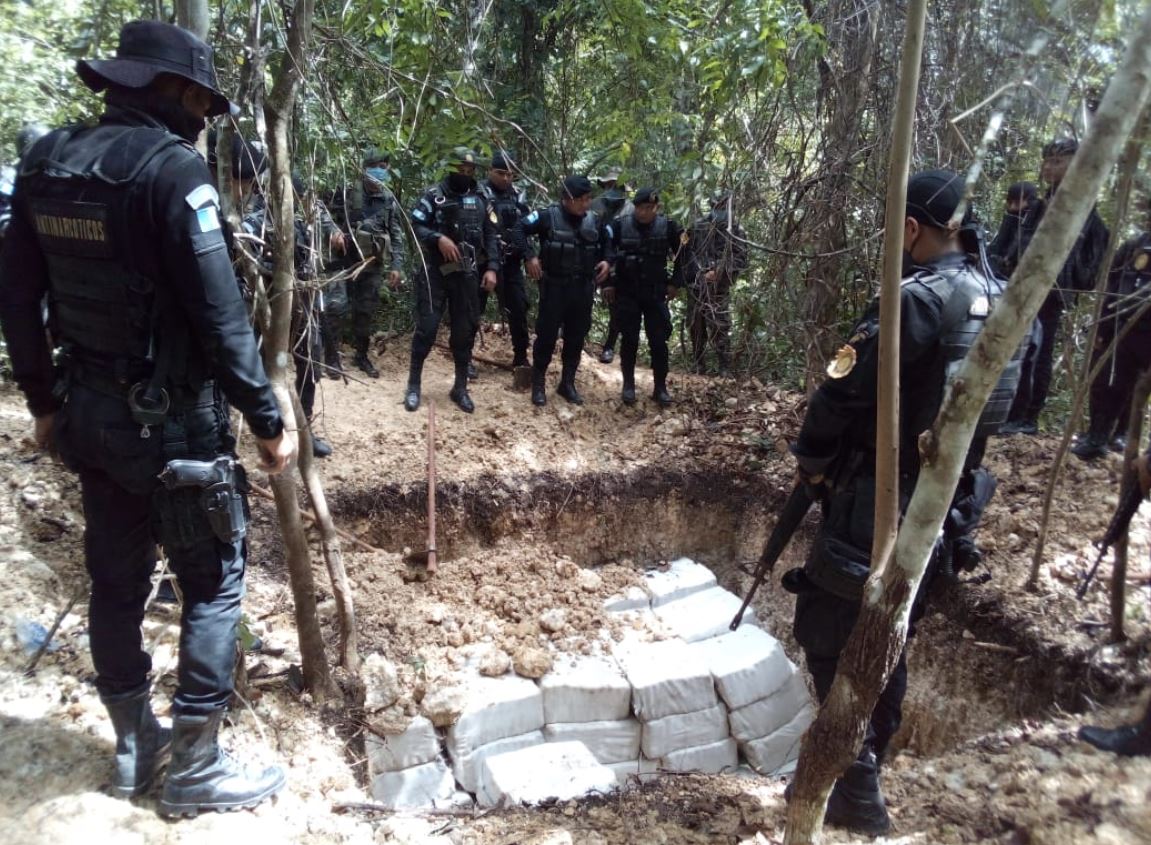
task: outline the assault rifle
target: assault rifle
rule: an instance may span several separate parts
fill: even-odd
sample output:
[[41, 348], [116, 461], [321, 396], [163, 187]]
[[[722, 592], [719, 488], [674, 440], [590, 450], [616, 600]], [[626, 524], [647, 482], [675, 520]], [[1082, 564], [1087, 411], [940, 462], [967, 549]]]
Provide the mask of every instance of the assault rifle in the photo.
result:
[[776, 524], [763, 550], [754, 573], [754, 578], [739, 610], [730, 624], [730, 630], [735, 631], [742, 622], [743, 617], [755, 594], [771, 572], [812, 505], [814, 500], [809, 493], [808, 488], [803, 482], [798, 482], [792, 490], [780, 514]]
[[1143, 500], [1143, 494], [1137, 478], [1131, 478], [1127, 489], [1120, 501], [1104, 536], [1094, 544], [1099, 553], [1094, 563], [1076, 592], [1077, 599], [1082, 600], [1095, 576], [1100, 565], [1108, 550], [1126, 535], [1131, 521]]

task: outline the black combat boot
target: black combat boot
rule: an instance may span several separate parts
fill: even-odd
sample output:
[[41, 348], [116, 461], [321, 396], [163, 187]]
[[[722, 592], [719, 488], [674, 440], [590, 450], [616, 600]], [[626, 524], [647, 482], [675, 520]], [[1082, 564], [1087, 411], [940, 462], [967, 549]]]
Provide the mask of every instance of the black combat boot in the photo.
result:
[[361, 341], [357, 341], [355, 358], [353, 362], [359, 369], [371, 378], [379, 378], [379, 373], [368, 357], [368, 346], [369, 342], [366, 339]]
[[1151, 705], [1149, 705], [1141, 722], [1112, 729], [1093, 726], [1082, 726], [1078, 734], [1080, 739], [1102, 750], [1125, 756], [1151, 756]]
[[1084, 461], [1092, 461], [1106, 456], [1110, 453], [1108, 437], [1090, 431], [1085, 435], [1079, 438], [1077, 443], [1070, 450], [1072, 454]]
[[627, 360], [621, 360], [621, 367], [623, 383], [621, 394], [621, 399], [624, 404], [630, 406], [635, 404], [637, 400], [635, 387], [634, 366], [634, 362], [629, 366]]
[[457, 362], [455, 366], [455, 382], [449, 393], [449, 398], [465, 413], [474, 413], [475, 406], [468, 392], [469, 371], [473, 368], [470, 362], [462, 364]]
[[526, 351], [515, 351], [511, 367], [526, 367], [531, 365]]
[[610, 364], [614, 359], [615, 353], [613, 347], [604, 345], [598, 359], [601, 363]]
[[859, 757], [835, 783], [829, 797], [825, 818], [826, 824], [873, 836], [885, 834], [890, 830], [890, 820], [878, 782], [878, 766], [875, 754], [870, 748], [866, 748]]
[[202, 810], [225, 811], [253, 807], [278, 792], [285, 785], [285, 775], [278, 766], [269, 767], [258, 773], [250, 773], [219, 749], [217, 737], [223, 710], [206, 716], [178, 715], [173, 722], [172, 756], [160, 803], [160, 813], [169, 816], [195, 816]]
[[478, 371], [473, 361], [469, 360], [467, 365], [466, 376], [469, 381], [474, 381], [478, 380]]
[[331, 445], [326, 441], [313, 434], [312, 439], [312, 448], [313, 456], [317, 458], [325, 458], [330, 456], [333, 450]]
[[322, 342], [324, 355], [325, 373], [328, 378], [338, 380], [344, 377], [340, 358], [338, 337], [339, 333], [338, 321], [326, 313], [322, 319]]
[[534, 406], [541, 407], [546, 406], [547, 402], [546, 395], [546, 371], [542, 371], [534, 367], [532, 377], [531, 400]]
[[423, 361], [418, 361], [413, 358], [410, 363], [409, 377], [404, 399], [404, 406], [407, 411], [412, 412], [416, 411], [420, 407], [421, 393], [421, 384]]
[[666, 373], [656, 373], [654, 377], [654, 388], [652, 398], [660, 407], [665, 408], [670, 407], [673, 403], [672, 398], [666, 387]]
[[571, 404], [579, 405], [583, 405], [584, 401], [575, 386], [575, 377], [576, 367], [563, 366], [560, 384], [557, 388], [557, 393]]
[[116, 735], [115, 758], [115, 771], [112, 791], [123, 797], [139, 796], [147, 789], [167, 758], [172, 738], [172, 732], [160, 726], [150, 706], [150, 689], [147, 683], [130, 692], [100, 697], [113, 723]]

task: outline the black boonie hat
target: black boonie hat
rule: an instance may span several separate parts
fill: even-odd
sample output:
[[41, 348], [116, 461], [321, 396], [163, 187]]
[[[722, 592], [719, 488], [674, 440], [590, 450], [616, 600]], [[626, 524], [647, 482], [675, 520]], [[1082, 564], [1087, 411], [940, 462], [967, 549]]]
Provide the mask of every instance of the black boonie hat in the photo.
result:
[[161, 73], [169, 73], [199, 84], [212, 94], [212, 103], [207, 115], [214, 116], [229, 113], [238, 114], [238, 110], [219, 89], [213, 64], [213, 49], [191, 33], [177, 26], [157, 21], [141, 20], [126, 23], [121, 30], [115, 59], [79, 60], [76, 65], [77, 74], [92, 91], [99, 92], [114, 84], [135, 89], [146, 87]]
[[[963, 197], [965, 180], [960, 175], [948, 170], [930, 170], [915, 174], [908, 181], [906, 205], [906, 215], [922, 223], [936, 228], [945, 229]], [[969, 222], [971, 211], [969, 207], [964, 216], [963, 223]]]
[[638, 190], [633, 199], [633, 204], [638, 205], [659, 202], [659, 194], [656, 188], [652, 187], [645, 187]]

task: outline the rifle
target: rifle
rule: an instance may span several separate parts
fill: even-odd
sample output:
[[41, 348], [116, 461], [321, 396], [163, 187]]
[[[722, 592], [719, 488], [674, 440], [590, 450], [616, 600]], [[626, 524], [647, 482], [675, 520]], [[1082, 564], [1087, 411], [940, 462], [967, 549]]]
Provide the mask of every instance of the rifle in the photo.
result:
[[756, 592], [769, 575], [809, 510], [814, 501], [804, 483], [799, 481], [792, 490], [780, 514], [776, 524], [764, 548], [756, 568], [753, 581], [738, 612], [733, 619], [729, 627], [733, 631], [737, 629]]
[[1123, 494], [1105, 534], [1102, 539], [1094, 543], [1099, 553], [1093, 565], [1086, 575], [1081, 585], [1077, 588], [1076, 595], [1079, 600], [1083, 600], [1088, 589], [1096, 574], [1098, 569], [1108, 550], [1127, 534], [1130, 522], [1138, 510], [1144, 496], [1137, 478], [1131, 478], [1127, 489]]

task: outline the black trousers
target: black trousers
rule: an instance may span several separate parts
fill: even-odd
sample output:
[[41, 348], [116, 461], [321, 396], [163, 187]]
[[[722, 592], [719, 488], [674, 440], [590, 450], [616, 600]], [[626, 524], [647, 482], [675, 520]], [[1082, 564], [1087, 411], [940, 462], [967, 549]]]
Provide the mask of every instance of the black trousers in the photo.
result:
[[609, 313], [609, 321], [607, 335], [604, 344], [604, 348], [614, 348], [621, 334], [622, 327], [620, 321], [617, 304], [612, 303], [607, 305]]
[[564, 343], [562, 357], [564, 370], [573, 374], [578, 369], [586, 336], [590, 328], [595, 289], [594, 281], [579, 282], [572, 280], [559, 281], [545, 277], [541, 280], [539, 308], [536, 325], [536, 338], [533, 351], [533, 366], [538, 373], [544, 373], [550, 364], [561, 327], [563, 331]]
[[[528, 297], [522, 265], [519, 260], [509, 258], [500, 274], [499, 282], [495, 290], [500, 309], [507, 321], [512, 342], [513, 350], [516, 355], [526, 354], [529, 344], [528, 313]], [[479, 312], [481, 316], [486, 310], [489, 294], [481, 289], [479, 293]]]
[[731, 323], [730, 296], [731, 280], [721, 279], [712, 284], [705, 282], [701, 276], [689, 287], [688, 312], [688, 326], [692, 346], [693, 364], [698, 368], [704, 366], [708, 345], [715, 349], [720, 368], [724, 369], [730, 365], [730, 337]]
[[625, 374], [633, 374], [637, 358], [641, 322], [647, 337], [653, 371], [657, 378], [666, 376], [669, 368], [669, 353], [668, 344], [672, 329], [670, 312], [666, 299], [662, 294], [666, 288], [665, 284], [659, 292], [635, 292], [621, 288], [613, 313], [618, 317], [621, 340], [621, 368]]
[[412, 341], [411, 354], [413, 364], [424, 361], [434, 344], [438, 328], [447, 310], [450, 322], [449, 344], [455, 363], [466, 365], [470, 360], [479, 322], [480, 308], [479, 285], [468, 280], [464, 273], [456, 273], [442, 277], [437, 267], [429, 266], [427, 273], [419, 272], [414, 281], [416, 326]]
[[1024, 357], [1019, 386], [1009, 414], [1011, 421], [1035, 421], [1045, 404], [1051, 385], [1056, 339], [1064, 308], [1062, 299], [1058, 291], [1052, 291], [1041, 307], [1036, 319], [1042, 328], [1042, 337], [1034, 357]]
[[[54, 436], [62, 461], [79, 474], [85, 522], [84, 543], [86, 566], [92, 580], [89, 611], [90, 641], [98, 691], [106, 696], [133, 691], [146, 683], [152, 662], [142, 646], [141, 626], [158, 544], [162, 542], [184, 597], [179, 648], [178, 683], [173, 709], [177, 714], [206, 715], [225, 707], [232, 693], [237, 631], [244, 588], [246, 543], [222, 543], [210, 531], [178, 535], [169, 516], [175, 509], [198, 506], [198, 490], [164, 491], [156, 478], [167, 460], [178, 457], [206, 460], [230, 453], [235, 443], [227, 429], [226, 407], [217, 398], [171, 413], [162, 427], [153, 427], [150, 438], [140, 437], [141, 426], [131, 420], [126, 401], [75, 384], [56, 419]], [[198, 515], [189, 512], [189, 522], [194, 524]]]
[[351, 330], [354, 348], [359, 352], [366, 352], [374, 319], [380, 304], [380, 294], [382, 283], [382, 273], [377, 268], [364, 270], [355, 278], [346, 281], [346, 303], [351, 312]]
[[[1092, 383], [1090, 390], [1090, 421], [1089, 434], [1101, 440], [1108, 440], [1116, 434], [1123, 434], [1127, 431], [1128, 418], [1135, 385], [1141, 374], [1151, 367], [1151, 333], [1138, 326], [1127, 334]], [[1092, 355], [1093, 366], [1109, 345], [1111, 339], [1100, 337], [1102, 348]]]

